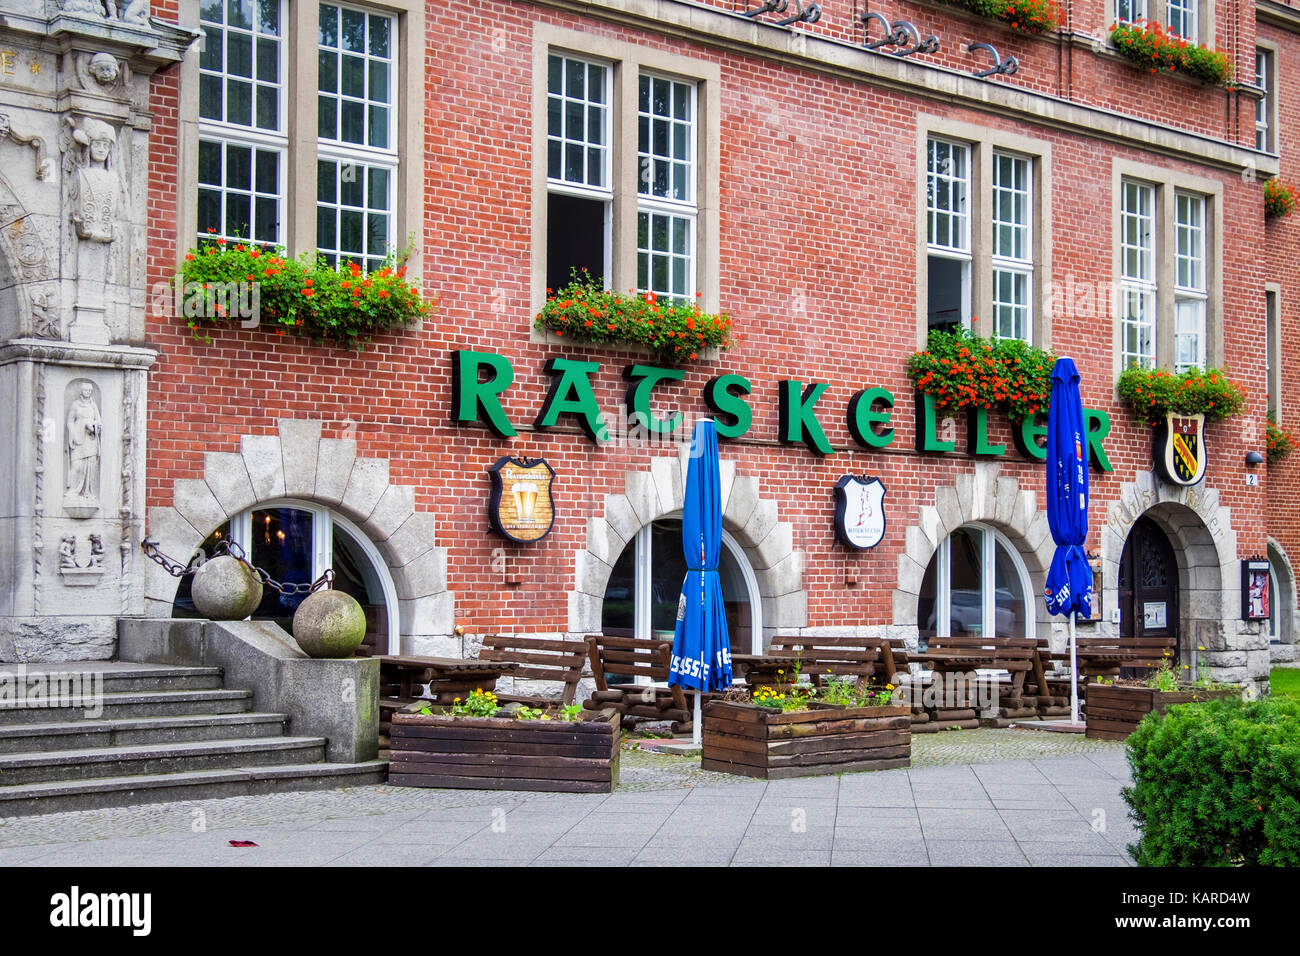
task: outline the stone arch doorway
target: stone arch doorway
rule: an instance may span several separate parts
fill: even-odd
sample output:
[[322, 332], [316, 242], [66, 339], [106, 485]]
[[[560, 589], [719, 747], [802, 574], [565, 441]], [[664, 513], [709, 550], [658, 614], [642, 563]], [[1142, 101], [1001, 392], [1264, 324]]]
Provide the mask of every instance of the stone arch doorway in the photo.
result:
[[[416, 510], [414, 488], [390, 483], [388, 460], [357, 457], [355, 440], [321, 438], [321, 421], [281, 419], [276, 435], [244, 435], [239, 453], [207, 452], [202, 479], [181, 479], [174, 483], [172, 506], [150, 508], [147, 533], [165, 554], [186, 561], [215, 530], [253, 508], [287, 500], [325, 509], [338, 516], [369, 546], [386, 569], [396, 598], [398, 650], [407, 653], [423, 651], [423, 645], [448, 637], [454, 628], [454, 594], [446, 589], [446, 551], [435, 544], [435, 515]], [[178, 588], [177, 580], [151, 562], [146, 562], [145, 611], [151, 617], [170, 617]]]
[[1125, 638], [1156, 639], [1170, 642], [1175, 649], [1175, 657], [1181, 660], [1184, 656], [1180, 642], [1179, 575], [1173, 547], [1164, 531], [1151, 518], [1143, 516], [1135, 522], [1125, 543], [1120, 562], [1117, 596], [1117, 603], [1120, 614], [1120, 636]]
[[1271, 591], [1269, 630], [1271, 659], [1274, 663], [1300, 661], [1300, 645], [1296, 644], [1297, 628], [1297, 585], [1291, 562], [1278, 541], [1270, 538], [1266, 549], [1270, 565]]
[[[578, 636], [602, 631], [606, 594], [615, 566], [643, 529], [682, 511], [689, 446], [678, 457], [654, 459], [646, 469], [626, 472], [624, 492], [605, 496], [603, 515], [589, 517], [586, 547], [575, 553], [575, 588], [570, 592], [569, 633]], [[761, 633], [762, 649], [767, 647], [775, 633], [795, 634], [807, 626], [807, 597], [802, 585], [803, 553], [794, 548], [793, 525], [779, 521], [776, 501], [761, 497], [757, 478], [737, 473], [736, 462], [722, 459], [720, 467], [724, 530], [752, 575], [752, 585], [757, 588], [756, 631]]]

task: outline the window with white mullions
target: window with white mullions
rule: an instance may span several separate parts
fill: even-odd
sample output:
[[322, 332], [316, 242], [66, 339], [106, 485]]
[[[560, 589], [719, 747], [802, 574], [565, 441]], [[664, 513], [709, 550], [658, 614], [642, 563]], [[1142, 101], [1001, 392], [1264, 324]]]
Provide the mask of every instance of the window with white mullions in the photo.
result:
[[927, 278], [928, 326], [929, 330], [971, 327], [971, 271], [970, 214], [970, 149], [967, 145], [931, 138], [927, 144], [927, 216], [928, 272]]
[[1014, 338], [1029, 342], [1032, 334], [1032, 317], [1031, 298], [1033, 263], [1031, 222], [1032, 200], [1031, 164], [1028, 159], [995, 152], [993, 159], [993, 281], [994, 335], [999, 338]]
[[1113, 19], [1118, 22], [1129, 23], [1134, 23], [1147, 19], [1147, 0], [1114, 0], [1114, 12]]
[[1274, 83], [1273, 78], [1273, 56], [1270, 50], [1256, 48], [1256, 86], [1264, 91], [1264, 95], [1255, 102], [1256, 149], [1263, 151], [1274, 151], [1271, 126], [1271, 100]]
[[1155, 189], [1153, 185], [1125, 180], [1121, 186], [1120, 222], [1121, 226], [1121, 287], [1120, 291], [1121, 325], [1121, 361], [1124, 368], [1135, 364], [1145, 368], [1153, 367], [1155, 362], [1156, 301], [1157, 283], [1154, 269], [1155, 253]]
[[1005, 537], [991, 528], [966, 524], [941, 541], [925, 572], [918, 597], [918, 631], [920, 638], [966, 636], [994, 639], [1035, 637], [1036, 628], [1032, 605], [1028, 598], [1034, 591], [1020, 556]]
[[332, 265], [355, 263], [369, 271], [380, 266], [394, 251], [394, 189], [399, 158], [394, 144], [396, 115], [393, 85], [397, 39], [394, 18], [344, 6], [322, 4], [319, 9], [318, 94], [317, 251]]
[[1166, 13], [1167, 27], [1170, 32], [1189, 41], [1195, 42], [1198, 38], [1199, 23], [1198, 8], [1199, 0], [1166, 0]]
[[229, 140], [201, 139], [199, 143], [198, 166], [198, 231], [201, 238], [250, 239], [259, 242], [275, 243], [279, 241], [279, 214], [282, 196], [280, 177], [281, 151]]
[[1175, 238], [1176, 244], [1175, 267], [1175, 327], [1174, 331], [1175, 371], [1180, 372], [1192, 367], [1205, 368], [1205, 358], [1207, 298], [1205, 245], [1206, 197], [1180, 192], [1175, 195]]
[[282, 165], [287, 140], [283, 132], [282, 109], [285, 44], [282, 37], [283, 7], [281, 0], [205, 0], [200, 5], [201, 38], [199, 63], [198, 234], [201, 239], [219, 238], [277, 242], [281, 241]]
[[355, 262], [367, 271], [379, 268], [390, 252], [393, 216], [393, 173], [388, 167], [368, 166], [358, 163], [322, 159], [318, 161], [317, 184], [317, 250], [332, 266]]
[[556, 289], [568, 284], [574, 272], [584, 270], [598, 284], [607, 286], [610, 273], [612, 196], [610, 149], [610, 67], [604, 64], [552, 53], [548, 55], [547, 131], [548, 225], [547, 288]]
[[638, 200], [637, 289], [675, 298], [693, 299], [695, 291], [695, 228], [697, 213], [695, 194], [695, 147], [696, 85], [645, 74], [639, 76], [638, 141]]

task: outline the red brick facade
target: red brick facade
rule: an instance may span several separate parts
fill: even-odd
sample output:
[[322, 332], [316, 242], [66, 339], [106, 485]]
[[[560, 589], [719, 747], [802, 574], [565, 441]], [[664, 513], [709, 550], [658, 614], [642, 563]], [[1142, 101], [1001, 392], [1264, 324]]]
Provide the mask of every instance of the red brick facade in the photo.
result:
[[[355, 436], [359, 455], [389, 459], [391, 481], [416, 486], [416, 509], [435, 512], [457, 619], [472, 631], [568, 631], [575, 552], [585, 548], [588, 519], [604, 514], [605, 495], [623, 493], [626, 477], [672, 449], [593, 446], [570, 422], [545, 434], [529, 428], [550, 383], [541, 366], [553, 355], [600, 362], [595, 391], [611, 422], [626, 390], [621, 367], [649, 359], [645, 353], [533, 342], [532, 251], [533, 24], [547, 23], [718, 64], [721, 75], [719, 180], [717, 300], [737, 325], [736, 346], [655, 392], [657, 409], [705, 413], [701, 390], [711, 376], [737, 371], [753, 382], [751, 431], [720, 449], [793, 526], [793, 548], [802, 555], [807, 628], [892, 624], [906, 531], [940, 487], [975, 469], [959, 428], [958, 453], [923, 457], [914, 450], [913, 400], [903, 363], [917, 345], [918, 257], [918, 114], [1032, 137], [1051, 145], [1052, 277], [1055, 285], [1112, 280], [1115, 159], [1213, 180], [1222, 187], [1222, 296], [1223, 362], [1249, 395], [1244, 414], [1207, 429], [1211, 453], [1206, 482], [1228, 509], [1238, 557], [1263, 552], [1269, 534], [1300, 557], [1300, 489], [1293, 461], [1259, 470], [1259, 486], [1245, 486], [1244, 453], [1264, 447], [1263, 287], [1281, 281], [1285, 341], [1300, 336], [1300, 289], [1292, 275], [1300, 227], [1289, 221], [1264, 225], [1261, 184], [1222, 164], [1176, 158], [998, 110], [979, 110], [837, 70], [791, 64], [751, 50], [664, 35], [630, 15], [617, 22], [525, 2], [485, 1], [426, 6], [425, 156], [402, 159], [424, 163], [424, 221], [418, 243], [424, 288], [438, 306], [421, 330], [381, 337], [359, 355], [253, 329], [221, 328], [206, 345], [176, 317], [150, 315], [147, 340], [161, 353], [150, 379], [148, 504], [169, 506], [176, 479], [203, 477], [205, 451], [238, 451], [241, 435], [273, 435], [280, 418], [319, 419], [326, 437]], [[980, 39], [1021, 60], [1017, 75], [989, 80], [1250, 148], [1255, 138], [1252, 98], [1143, 70], [1063, 33], [1030, 38], [941, 3], [888, 1], [877, 9], [942, 37], [941, 53], [920, 60], [966, 74], [987, 64], [964, 47]], [[1115, 471], [1093, 474], [1090, 549], [1099, 548], [1107, 510], [1138, 473], [1151, 471], [1151, 434], [1115, 399], [1114, 308], [1085, 309], [1059, 299], [1050, 321], [1051, 345], [1080, 366], [1085, 404], [1108, 412], [1114, 427], [1104, 446]], [[502, 542], [485, 532], [486, 469], [504, 454], [545, 456], [556, 469], [556, 529], [538, 545], [508, 549], [517, 584], [505, 584], [491, 561]], [[191, 240], [174, 229], [185, 177], [177, 167], [180, 109], [177, 70], [153, 86], [151, 281], [166, 281]], [[460, 348], [508, 355], [517, 376], [503, 403], [521, 435], [504, 441], [482, 427], [450, 424], [450, 352]], [[889, 532], [877, 549], [852, 554], [832, 539], [832, 488], [841, 474], [880, 474], [888, 487]], [[817, 409], [836, 454], [825, 458], [777, 442], [777, 383], [784, 378], [830, 383]], [[852, 392], [879, 384], [896, 394], [896, 440], [882, 452], [855, 451], [844, 418]], [[1282, 178], [1300, 180], [1286, 131], [1300, 128], [1299, 36], [1273, 28], [1260, 29], [1282, 48]], [[1232, 54], [1238, 76], [1254, 75], [1254, 5], [1229, 0], [1216, 3], [1215, 44]], [[1042, 467], [1016, 455], [1005, 420], [996, 419], [992, 440], [1008, 445], [1001, 472], [1042, 496]], [[831, 0], [810, 33], [855, 44], [862, 37], [848, 0]], [[1102, 36], [1110, 20], [1100, 0], [1067, 4], [1067, 27]], [[1300, 422], [1300, 371], [1286, 370], [1284, 421]]]

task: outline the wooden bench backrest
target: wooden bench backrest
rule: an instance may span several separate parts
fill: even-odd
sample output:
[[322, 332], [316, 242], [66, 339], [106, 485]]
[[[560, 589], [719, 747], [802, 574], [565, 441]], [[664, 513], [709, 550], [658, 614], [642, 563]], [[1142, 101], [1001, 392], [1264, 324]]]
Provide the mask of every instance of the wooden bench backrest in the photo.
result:
[[803, 663], [802, 672], [812, 677], [820, 677], [829, 673], [836, 676], [854, 676], [862, 678], [885, 675], [887, 679], [895, 672], [896, 663], [888, 640], [879, 638], [778, 636], [771, 642], [770, 653], [775, 656], [797, 655]]
[[562, 704], [573, 704], [584, 665], [589, 657], [586, 642], [541, 639], [500, 635], [487, 635], [478, 656], [480, 660], [512, 662], [517, 665], [511, 676], [522, 679], [556, 681], [563, 682]]
[[[608, 677], [645, 678], [657, 682], [667, 681], [670, 675], [671, 642], [602, 635], [591, 635], [586, 638], [591, 666], [598, 690], [608, 690]], [[632, 683], [628, 680], [615, 683]]]

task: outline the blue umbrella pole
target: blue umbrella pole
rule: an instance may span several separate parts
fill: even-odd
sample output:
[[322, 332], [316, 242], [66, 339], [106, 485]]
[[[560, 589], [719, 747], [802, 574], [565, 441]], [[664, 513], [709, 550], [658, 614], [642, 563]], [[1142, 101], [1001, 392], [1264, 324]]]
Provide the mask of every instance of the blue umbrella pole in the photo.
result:
[[697, 689], [695, 694], [693, 720], [693, 746], [702, 746], [702, 690]]

